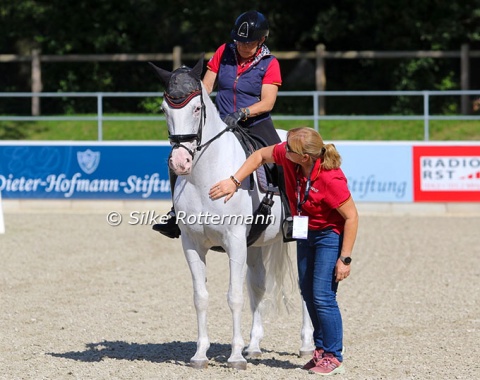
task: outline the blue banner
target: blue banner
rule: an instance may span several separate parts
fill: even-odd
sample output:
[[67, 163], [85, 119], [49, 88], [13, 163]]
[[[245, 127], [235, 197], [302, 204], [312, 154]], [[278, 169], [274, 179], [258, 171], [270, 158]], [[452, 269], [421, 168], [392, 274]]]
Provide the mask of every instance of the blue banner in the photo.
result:
[[[2, 142], [0, 146], [0, 190], [4, 199], [141, 199], [171, 199], [167, 162], [171, 147], [168, 142], [142, 143], [94, 142], [86, 144], [75, 142]], [[350, 190], [356, 202], [413, 202], [412, 143], [334, 142], [342, 157], [342, 168], [347, 177]]]
[[61, 144], [44, 142], [40, 144], [0, 144], [0, 190], [4, 199], [170, 199], [170, 186], [167, 163], [170, 149], [169, 143], [151, 144], [89, 144], [83, 145], [66, 142]]
[[411, 143], [339, 142], [335, 144], [342, 158], [342, 169], [347, 177], [349, 188], [356, 202], [413, 202], [412, 147]]

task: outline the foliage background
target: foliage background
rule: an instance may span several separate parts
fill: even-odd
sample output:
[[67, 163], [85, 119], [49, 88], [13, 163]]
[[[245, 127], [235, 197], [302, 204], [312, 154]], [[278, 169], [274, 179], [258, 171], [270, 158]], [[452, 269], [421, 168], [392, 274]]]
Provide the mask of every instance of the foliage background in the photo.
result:
[[[270, 24], [270, 34], [267, 44], [272, 51], [313, 51], [320, 42], [330, 51], [363, 50], [390, 51], [409, 50], [459, 50], [463, 43], [469, 43], [472, 50], [480, 49], [480, 0], [465, 1], [427, 0], [385, 0], [275, 1], [228, 2], [223, 0], [181, 0], [175, 1], [123, 0], [0, 0], [0, 54], [14, 54], [29, 55], [34, 47], [47, 54], [171, 53], [174, 46], [181, 46], [186, 53], [212, 52], [221, 44], [229, 40], [229, 34], [237, 16], [248, 9], [257, 9], [266, 15]], [[458, 59], [364, 59], [360, 60], [327, 60], [327, 90], [442, 90], [459, 89], [460, 77], [460, 64]], [[94, 62], [90, 63], [42, 63], [43, 91], [87, 92], [158, 91], [160, 87], [145, 62], [110, 63]], [[359, 113], [363, 114], [389, 112], [413, 113], [420, 106], [405, 100], [393, 100], [387, 98], [373, 102], [360, 99], [346, 111], [345, 102], [340, 99], [327, 105], [330, 112]], [[315, 90], [314, 62], [306, 60], [285, 60], [280, 62], [284, 81], [282, 90]], [[0, 63], [0, 91], [30, 91], [30, 62]], [[87, 112], [93, 108], [83, 99], [42, 102], [42, 113], [69, 112]], [[1, 102], [0, 113], [21, 113], [30, 111], [30, 102], [17, 100]], [[107, 112], [134, 112], [143, 107], [135, 101], [127, 101], [107, 104]], [[475, 68], [480, 66], [480, 59], [471, 59], [471, 89], [480, 88], [480, 75]], [[448, 99], [437, 106], [438, 110], [445, 113], [458, 111], [458, 104]], [[279, 107], [288, 112], [290, 106], [280, 103]], [[160, 62], [166, 69], [172, 62]], [[195, 62], [183, 62], [189, 66]]]

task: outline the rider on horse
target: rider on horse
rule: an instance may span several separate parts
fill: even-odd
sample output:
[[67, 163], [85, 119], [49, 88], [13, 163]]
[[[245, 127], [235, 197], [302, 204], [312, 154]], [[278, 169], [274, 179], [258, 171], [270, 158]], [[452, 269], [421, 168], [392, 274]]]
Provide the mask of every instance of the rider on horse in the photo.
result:
[[[233, 128], [239, 126], [251, 137], [257, 142], [256, 146], [266, 146], [275, 144], [281, 141], [275, 129], [270, 113], [275, 103], [279, 87], [282, 83], [278, 59], [272, 55], [264, 43], [269, 33], [268, 21], [263, 14], [256, 11], [250, 11], [242, 14], [237, 18], [231, 33], [232, 42], [221, 45], [207, 64], [207, 71], [204, 76], [203, 83], [209, 95], [217, 84], [216, 105], [221, 116], [225, 123]], [[170, 211], [167, 215], [166, 223], [153, 225], [153, 229], [171, 238], [179, 238], [180, 230], [177, 224], [174, 208]], [[271, 171], [271, 182], [279, 187], [282, 194], [284, 187], [283, 173], [280, 167], [274, 166]], [[170, 177], [172, 193], [177, 176], [170, 170]], [[286, 214], [289, 214], [287, 201], [286, 203]]]

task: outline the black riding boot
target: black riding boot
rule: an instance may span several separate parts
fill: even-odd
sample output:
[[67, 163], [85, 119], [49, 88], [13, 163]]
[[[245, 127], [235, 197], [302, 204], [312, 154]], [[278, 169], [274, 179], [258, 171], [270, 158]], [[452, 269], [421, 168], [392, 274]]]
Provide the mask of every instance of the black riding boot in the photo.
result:
[[271, 183], [275, 186], [277, 186], [280, 194], [281, 202], [283, 206], [284, 214], [284, 219], [291, 216], [290, 206], [286, 194], [286, 189], [285, 184], [283, 167], [275, 164], [270, 166], [271, 178]]
[[275, 177], [277, 187], [278, 187], [283, 208], [283, 216], [282, 227], [283, 239], [284, 243], [294, 241], [291, 235], [292, 233], [293, 220], [292, 215], [290, 208], [290, 204], [286, 195], [286, 189], [284, 177], [283, 167], [275, 165], [276, 169]]
[[[172, 206], [171, 210], [165, 215], [161, 219], [162, 223], [152, 225], [152, 229], [170, 238], [177, 238], [181, 235], [181, 231], [178, 225], [174, 207]], [[177, 176], [173, 171], [169, 169], [169, 174], [171, 189], [172, 197], [173, 199], [173, 193], [176, 180]]]

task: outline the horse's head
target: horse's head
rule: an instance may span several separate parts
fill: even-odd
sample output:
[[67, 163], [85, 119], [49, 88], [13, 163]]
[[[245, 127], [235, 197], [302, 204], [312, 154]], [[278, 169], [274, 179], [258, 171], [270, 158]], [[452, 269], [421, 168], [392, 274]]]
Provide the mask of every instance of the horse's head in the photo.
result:
[[169, 167], [178, 175], [185, 175], [190, 174], [192, 167], [192, 162], [197, 148], [200, 144], [202, 136], [202, 128], [204, 123], [205, 113], [205, 106], [203, 100], [201, 77], [203, 66], [203, 54], [202, 56], [193, 68], [193, 69], [183, 66], [172, 72], [167, 71], [156, 66], [152, 63], [150, 63], [165, 87], [164, 98], [162, 105], [162, 110], [164, 111], [167, 123], [169, 135], [169, 139], [173, 147], [169, 160]]

